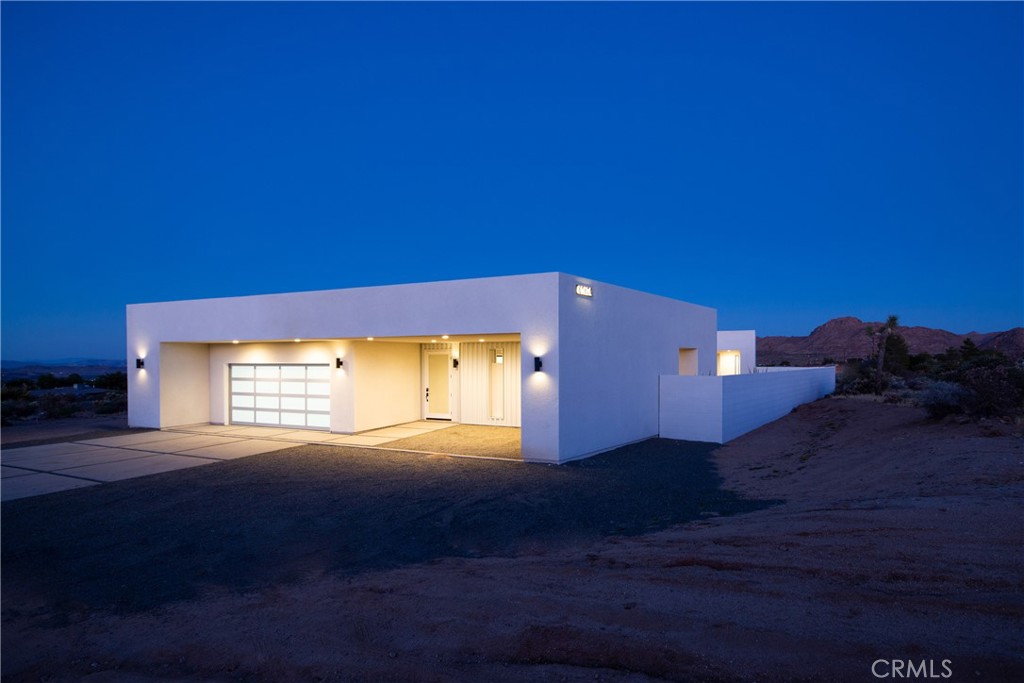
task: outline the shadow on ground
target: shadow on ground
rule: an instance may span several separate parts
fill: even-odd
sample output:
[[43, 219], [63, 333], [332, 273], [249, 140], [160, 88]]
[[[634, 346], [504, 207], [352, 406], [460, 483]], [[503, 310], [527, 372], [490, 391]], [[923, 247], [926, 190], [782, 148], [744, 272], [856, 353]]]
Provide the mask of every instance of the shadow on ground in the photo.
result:
[[4, 601], [30, 590], [64, 618], [94, 610], [133, 612], [196, 596], [208, 587], [247, 591], [270, 583], [290, 582], [325, 573], [346, 574], [404, 566], [450, 556], [475, 557], [532, 553], [610, 535], [637, 535], [708, 515], [727, 515], [766, 507], [776, 501], [750, 501], [722, 489], [710, 455], [714, 445], [654, 439], [559, 467], [308, 445], [243, 459], [1, 504]]

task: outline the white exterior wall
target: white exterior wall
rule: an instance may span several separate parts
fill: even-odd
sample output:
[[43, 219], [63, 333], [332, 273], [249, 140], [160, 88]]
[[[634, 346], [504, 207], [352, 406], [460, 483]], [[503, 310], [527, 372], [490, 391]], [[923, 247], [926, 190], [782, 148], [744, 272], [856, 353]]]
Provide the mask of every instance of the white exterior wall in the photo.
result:
[[421, 418], [420, 387], [420, 344], [360, 341], [354, 343], [351, 372], [354, 382], [355, 432], [363, 431], [417, 420]]
[[706, 441], [724, 443], [786, 415], [795, 407], [833, 393], [835, 386], [835, 368], [829, 366], [818, 368], [759, 368], [756, 373], [716, 377], [662, 377], [660, 385], [660, 435], [666, 438]]
[[[679, 348], [698, 348], [698, 374], [715, 374], [715, 361], [717, 312], [713, 309], [650, 294], [562, 274], [559, 285], [560, 352], [554, 367], [544, 358], [544, 372], [532, 375], [553, 375], [558, 378], [561, 421], [559, 449], [563, 462], [657, 435], [659, 431], [659, 376], [679, 372]], [[575, 283], [591, 284], [593, 295], [589, 298], [575, 294]], [[532, 358], [524, 359], [528, 371], [532, 370]]]
[[[558, 394], [559, 343], [558, 339], [559, 273], [324, 291], [131, 305], [127, 307], [127, 355], [129, 359], [129, 424], [134, 427], [161, 427], [160, 408], [160, 342], [182, 342], [241, 348], [249, 341], [305, 339], [323, 340], [410, 336], [520, 334], [521, 348], [522, 452], [527, 460], [558, 463], [560, 418]], [[332, 384], [332, 431], [349, 432], [356, 430], [354, 411], [350, 421], [341, 407], [347, 399], [350, 406], [356, 397], [342, 379], [350, 369], [346, 358], [346, 370], [336, 371]], [[320, 344], [329, 364], [343, 353], [344, 340], [295, 343], [298, 348]], [[358, 342], [347, 342], [353, 369], [358, 365]], [[534, 355], [544, 356], [545, 373], [533, 373]], [[146, 369], [135, 371], [131, 358], [145, 358]], [[288, 344], [273, 344], [275, 351]], [[209, 419], [213, 421], [214, 409], [211, 405]], [[229, 344], [237, 338], [242, 344]]]
[[756, 357], [756, 335], [754, 330], [717, 331], [717, 351], [735, 350], [740, 352], [740, 374], [752, 374], [757, 366]]
[[207, 388], [210, 383], [209, 364], [209, 346], [204, 344], [181, 344], [165, 343], [160, 345], [159, 376], [163, 378], [159, 388], [160, 396], [160, 427], [167, 427], [204, 423], [209, 421], [210, 409]]

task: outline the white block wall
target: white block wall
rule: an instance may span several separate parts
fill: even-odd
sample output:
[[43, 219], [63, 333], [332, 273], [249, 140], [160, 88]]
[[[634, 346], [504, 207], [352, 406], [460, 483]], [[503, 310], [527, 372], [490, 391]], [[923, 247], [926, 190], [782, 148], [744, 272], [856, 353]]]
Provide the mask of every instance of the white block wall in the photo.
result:
[[723, 443], [722, 402], [723, 378], [716, 376], [699, 376], [668, 375], [660, 377], [660, 420], [659, 435], [664, 438], [719, 443]]
[[833, 393], [835, 386], [835, 368], [831, 366], [819, 368], [759, 368], [757, 373], [715, 377], [662, 376], [660, 386], [660, 436], [668, 438], [724, 443], [786, 415], [795, 407]]

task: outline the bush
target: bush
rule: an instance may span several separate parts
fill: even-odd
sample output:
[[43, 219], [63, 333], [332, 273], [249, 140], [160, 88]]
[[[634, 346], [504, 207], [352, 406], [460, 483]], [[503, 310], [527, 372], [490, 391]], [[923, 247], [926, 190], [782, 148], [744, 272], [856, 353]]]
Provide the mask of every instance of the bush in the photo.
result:
[[1004, 365], [992, 367], [981, 366], [972, 368], [963, 373], [962, 384], [967, 391], [964, 406], [970, 414], [980, 416], [1005, 416], [1019, 414], [1024, 411], [1022, 404], [1024, 397], [1024, 370]]
[[35, 410], [34, 404], [27, 400], [19, 399], [5, 399], [0, 404], [0, 421], [5, 426], [10, 425], [12, 420], [22, 419], [33, 414]]
[[93, 386], [103, 389], [108, 389], [118, 391], [127, 391], [127, 375], [123, 372], [114, 372], [98, 376], [93, 382]]
[[39, 398], [38, 405], [40, 412], [44, 414], [47, 419], [56, 419], [70, 417], [79, 409], [73, 397], [62, 395], [47, 395]]
[[[876, 386], [876, 382], [874, 374], [874, 369], [870, 361], [859, 359], [851, 359], [844, 365], [836, 383], [835, 394], [840, 395], [874, 393]], [[883, 389], [888, 388], [888, 376], [883, 378]]]
[[961, 385], [951, 382], [937, 381], [930, 384], [924, 391], [919, 401], [922, 407], [926, 409], [930, 417], [938, 419], [954, 414], [964, 413], [963, 403], [967, 397], [968, 392]]
[[95, 403], [94, 412], [101, 415], [114, 414], [127, 411], [127, 398], [126, 394], [110, 392], [102, 400]]

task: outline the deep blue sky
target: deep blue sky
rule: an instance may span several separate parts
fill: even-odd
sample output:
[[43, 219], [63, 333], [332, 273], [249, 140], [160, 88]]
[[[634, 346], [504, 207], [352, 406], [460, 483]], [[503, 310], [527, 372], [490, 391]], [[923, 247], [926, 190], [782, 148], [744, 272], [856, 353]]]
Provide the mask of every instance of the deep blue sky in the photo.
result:
[[1024, 139], [1024, 5], [1018, 3], [534, 4], [2, 3], [2, 11], [2, 351], [3, 358], [124, 357], [124, 305], [136, 302], [319, 289], [559, 270], [716, 307], [722, 328], [755, 328], [762, 334], [804, 334], [831, 317], [900, 315], [903, 322], [968, 332], [1021, 326], [1024, 285]]

